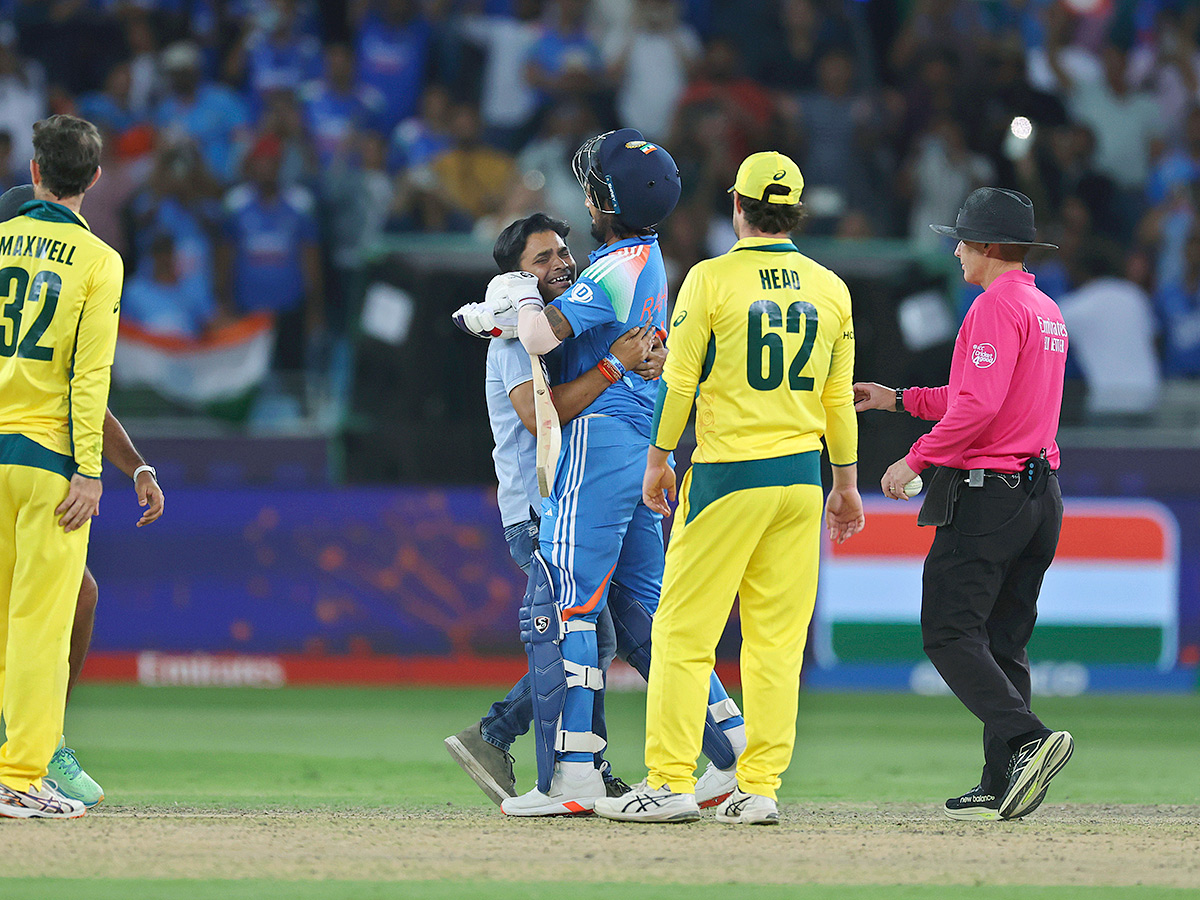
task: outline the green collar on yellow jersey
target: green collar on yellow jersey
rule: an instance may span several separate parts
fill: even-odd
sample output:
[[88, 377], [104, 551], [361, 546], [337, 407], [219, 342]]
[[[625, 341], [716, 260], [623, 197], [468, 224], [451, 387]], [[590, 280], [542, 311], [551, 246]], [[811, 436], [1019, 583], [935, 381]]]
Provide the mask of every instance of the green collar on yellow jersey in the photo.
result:
[[62, 204], [41, 200], [32, 200], [20, 206], [17, 215], [26, 215], [38, 220], [79, 225], [84, 228], [90, 230], [85, 220]]
[[730, 251], [749, 250], [771, 252], [799, 252], [794, 243], [786, 240], [782, 241], [775, 238], [763, 237], [747, 237], [739, 240]]

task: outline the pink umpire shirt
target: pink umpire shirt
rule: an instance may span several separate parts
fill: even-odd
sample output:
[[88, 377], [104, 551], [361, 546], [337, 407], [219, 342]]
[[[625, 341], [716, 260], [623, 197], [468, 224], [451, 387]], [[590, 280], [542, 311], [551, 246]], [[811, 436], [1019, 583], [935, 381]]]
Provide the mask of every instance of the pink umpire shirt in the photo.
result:
[[911, 388], [904, 391], [904, 409], [919, 418], [938, 421], [932, 430], [915, 442], [905, 460], [916, 473], [933, 464], [965, 469], [984, 468], [1017, 473], [1026, 461], [1045, 450], [1051, 467], [1057, 470], [1060, 456], [1055, 439], [1059, 422], [1068, 343], [1066, 328], [1057, 304], [1035, 286], [1034, 275], [1018, 270], [1002, 274], [973, 302], [957, 334], [948, 386], [936, 388]]

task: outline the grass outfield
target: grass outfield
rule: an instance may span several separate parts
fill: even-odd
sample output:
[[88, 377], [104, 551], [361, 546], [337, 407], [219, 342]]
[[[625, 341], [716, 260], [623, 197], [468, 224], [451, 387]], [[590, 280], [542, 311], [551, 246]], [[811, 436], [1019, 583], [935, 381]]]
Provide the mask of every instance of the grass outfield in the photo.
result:
[[[407, 690], [328, 688], [269, 690], [84, 685], [78, 689], [68, 714], [67, 735], [85, 767], [101, 781], [114, 804], [236, 809], [338, 807], [494, 807], [444, 752], [442, 739], [478, 719], [499, 692], [456, 689]], [[780, 795], [781, 802], [820, 801], [939, 803], [953, 791], [970, 789], [981, 768], [980, 727], [954, 698], [890, 694], [805, 693], [801, 695], [797, 747]], [[1037, 712], [1050, 726], [1070, 730], [1078, 745], [1068, 773], [1055, 783], [1056, 800], [1073, 803], [1200, 804], [1200, 694], [1176, 696], [1092, 696], [1038, 700]], [[630, 784], [643, 778], [644, 693], [612, 693], [607, 700], [611, 764]], [[518, 785], [528, 787], [535, 775], [531, 742], [527, 737], [516, 746]]]
[[[1073, 731], [1077, 751], [1038, 817], [1019, 823], [946, 823], [937, 811], [943, 798], [971, 786], [980, 767], [979, 728], [953, 698], [863, 694], [803, 694], [796, 754], [780, 794], [785, 823], [774, 829], [727, 828], [709, 821], [693, 826], [624, 826], [593, 820], [537, 821], [505, 819], [447, 756], [441, 740], [478, 718], [493, 697], [491, 690], [202, 689], [83, 685], [68, 715], [68, 741], [109, 793], [105, 805], [76, 823], [0, 823], [0, 842], [31, 871], [76, 878], [5, 879], [2, 897], [304, 900], [490, 898], [695, 898], [698, 877], [709, 891], [724, 883], [757, 900], [933, 900], [937, 898], [1096, 900], [1193, 897], [1199, 887], [1200, 795], [1200, 695], [1086, 697], [1041, 700], [1037, 711], [1051, 725]], [[610, 760], [630, 783], [643, 777], [644, 694], [618, 692], [609, 697]], [[573, 859], [595, 858], [595, 876], [575, 882], [548, 867], [548, 846]], [[533, 779], [532, 750], [527, 738], [518, 747], [518, 783], [524, 789]], [[1115, 804], [1137, 804], [1137, 816], [1108, 821]], [[1158, 861], [1132, 871], [1158, 852]], [[513, 864], [513, 856], [541, 861]]]

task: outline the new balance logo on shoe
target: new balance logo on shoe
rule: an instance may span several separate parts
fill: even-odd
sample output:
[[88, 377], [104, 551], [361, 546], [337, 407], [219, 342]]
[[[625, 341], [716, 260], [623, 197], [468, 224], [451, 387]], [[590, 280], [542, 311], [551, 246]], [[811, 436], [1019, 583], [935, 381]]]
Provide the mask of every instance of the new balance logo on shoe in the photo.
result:
[[959, 797], [950, 798], [945, 802], [944, 811], [947, 817], [957, 820], [977, 820], [994, 821], [998, 819], [999, 798], [992, 794], [983, 792], [981, 786], [977, 786]]

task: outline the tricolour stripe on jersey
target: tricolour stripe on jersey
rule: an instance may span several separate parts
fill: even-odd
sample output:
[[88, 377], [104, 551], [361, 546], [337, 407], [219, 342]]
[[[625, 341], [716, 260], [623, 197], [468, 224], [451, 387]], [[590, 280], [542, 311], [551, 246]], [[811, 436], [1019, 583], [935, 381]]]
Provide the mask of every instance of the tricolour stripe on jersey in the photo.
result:
[[554, 545], [551, 556], [552, 562], [561, 574], [560, 593], [558, 600], [561, 609], [574, 605], [576, 589], [573, 577], [575, 521], [578, 504], [579, 489], [583, 478], [586, 459], [586, 438], [588, 419], [578, 418], [570, 424], [570, 436], [568, 444], [568, 467], [559, 501], [558, 515], [553, 535]]

